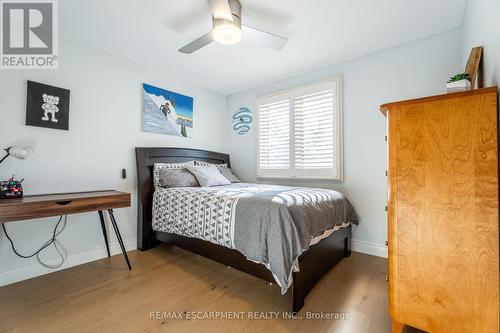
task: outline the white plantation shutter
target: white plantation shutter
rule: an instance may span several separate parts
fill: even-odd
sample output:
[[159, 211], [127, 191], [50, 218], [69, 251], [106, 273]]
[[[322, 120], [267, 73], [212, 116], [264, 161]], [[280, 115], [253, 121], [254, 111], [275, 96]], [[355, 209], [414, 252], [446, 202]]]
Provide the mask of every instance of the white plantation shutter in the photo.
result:
[[310, 87], [294, 98], [294, 133], [295, 167], [297, 176], [307, 176], [316, 173], [327, 178], [336, 176], [336, 164], [335, 147], [337, 143], [336, 136], [336, 110], [337, 106], [336, 95], [336, 81], [332, 81]]
[[284, 99], [260, 105], [259, 110], [259, 160], [261, 169], [282, 169], [286, 170], [290, 168], [290, 103], [288, 99]]
[[341, 81], [339, 77], [328, 81], [302, 87], [259, 99], [258, 154], [258, 168], [257, 172], [259, 177], [341, 179], [341, 116], [340, 91]]

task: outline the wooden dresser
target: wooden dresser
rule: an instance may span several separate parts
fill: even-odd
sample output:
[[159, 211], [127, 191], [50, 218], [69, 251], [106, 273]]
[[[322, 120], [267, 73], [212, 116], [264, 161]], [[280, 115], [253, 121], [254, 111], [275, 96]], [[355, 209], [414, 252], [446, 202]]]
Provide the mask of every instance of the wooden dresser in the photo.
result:
[[382, 105], [381, 110], [387, 118], [388, 128], [388, 235], [389, 257], [389, 301], [390, 313], [393, 320], [393, 332], [401, 333], [404, 324], [432, 333], [499, 333], [499, 217], [497, 87], [464, 92], [398, 102]]

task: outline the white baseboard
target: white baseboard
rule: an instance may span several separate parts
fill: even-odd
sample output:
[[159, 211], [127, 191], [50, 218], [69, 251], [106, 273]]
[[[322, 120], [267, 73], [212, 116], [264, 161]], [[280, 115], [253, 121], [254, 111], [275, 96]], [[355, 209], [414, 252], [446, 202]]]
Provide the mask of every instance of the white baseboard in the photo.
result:
[[355, 252], [358, 252], [375, 256], [386, 258], [388, 257], [388, 252], [387, 248], [384, 244], [380, 244], [371, 242], [364, 241], [352, 239], [351, 242], [351, 250]]
[[[64, 264], [60, 267], [56, 269], [50, 269], [38, 264], [21, 267], [10, 267], [3, 271], [0, 271], [0, 286], [3, 286], [35, 277], [57, 271], [79, 265], [107, 257], [107, 253], [105, 248], [96, 248], [94, 249], [78, 253], [69, 254]], [[136, 239], [132, 239], [124, 241], [124, 244], [127, 251], [135, 250], [137, 247], [137, 243]], [[118, 243], [112, 243], [110, 246], [110, 251], [111, 255], [121, 254], [121, 249]], [[59, 261], [57, 259], [51, 263], [49, 260], [48, 264], [55, 264]]]

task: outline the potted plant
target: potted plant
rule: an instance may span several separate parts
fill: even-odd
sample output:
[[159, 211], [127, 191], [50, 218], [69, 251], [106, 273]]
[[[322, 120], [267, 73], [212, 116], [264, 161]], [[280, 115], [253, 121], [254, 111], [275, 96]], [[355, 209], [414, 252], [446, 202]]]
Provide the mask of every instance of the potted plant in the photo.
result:
[[461, 91], [470, 90], [471, 88], [471, 78], [469, 74], [465, 73], [461, 73], [453, 76], [450, 79], [447, 83], [447, 91], [448, 93]]

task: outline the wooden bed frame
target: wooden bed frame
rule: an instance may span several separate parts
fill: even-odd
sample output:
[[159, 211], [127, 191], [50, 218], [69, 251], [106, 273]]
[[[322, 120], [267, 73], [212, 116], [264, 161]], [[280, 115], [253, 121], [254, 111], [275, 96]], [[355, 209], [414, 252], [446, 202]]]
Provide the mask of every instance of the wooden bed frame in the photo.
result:
[[[152, 231], [153, 167], [155, 163], [174, 163], [195, 160], [221, 164], [226, 163], [230, 166], [229, 155], [225, 154], [201, 150], [180, 148], [136, 148], [137, 177], [138, 181], [138, 225], [137, 246], [139, 250], [144, 251], [152, 248], [160, 242], [168, 243], [265, 280], [275, 284], [275, 281], [270, 271], [263, 265], [247, 260], [244, 255], [237, 251], [215, 244], [206, 241], [163, 232]], [[334, 266], [343, 258], [349, 256], [351, 252], [351, 226], [337, 231], [317, 244], [312, 246], [299, 257], [300, 272], [293, 272], [293, 282], [287, 294], [291, 293], [292, 301], [291, 311], [297, 312], [303, 307], [305, 297], [318, 281]]]

